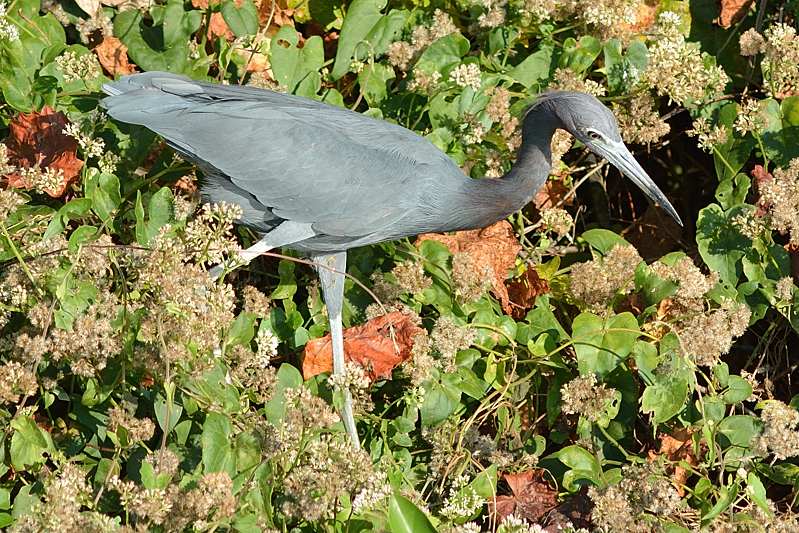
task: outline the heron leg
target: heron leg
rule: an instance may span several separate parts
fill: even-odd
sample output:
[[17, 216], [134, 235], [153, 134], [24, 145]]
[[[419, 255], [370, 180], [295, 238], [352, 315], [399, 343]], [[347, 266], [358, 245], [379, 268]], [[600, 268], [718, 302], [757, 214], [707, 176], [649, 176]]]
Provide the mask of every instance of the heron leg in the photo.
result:
[[[321, 284], [322, 291], [327, 308], [331, 334], [333, 353], [333, 374], [342, 376], [345, 372], [345, 366], [342, 325], [342, 315], [344, 284], [346, 265], [346, 251], [330, 254], [322, 254], [313, 256], [314, 262], [318, 264], [317, 269]], [[354, 448], [359, 449], [360, 443], [353, 414], [352, 396], [349, 388], [343, 389], [344, 397], [344, 404], [341, 414], [345, 427], [352, 441]]]
[[[242, 264], [247, 264], [258, 256], [267, 251], [301, 241], [315, 236], [316, 234], [311, 227], [311, 224], [288, 221], [284, 221], [254, 244], [248, 248], [239, 252], [237, 258]], [[225, 264], [219, 264], [210, 269], [208, 273], [213, 280], [219, 277], [225, 272]]]

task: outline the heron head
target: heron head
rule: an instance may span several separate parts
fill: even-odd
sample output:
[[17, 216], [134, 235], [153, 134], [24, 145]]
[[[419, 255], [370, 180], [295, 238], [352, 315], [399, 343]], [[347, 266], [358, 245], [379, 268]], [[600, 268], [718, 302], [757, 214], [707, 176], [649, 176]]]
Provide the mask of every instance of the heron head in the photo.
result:
[[636, 160], [622, 140], [615, 117], [611, 111], [595, 97], [585, 93], [558, 91], [543, 95], [535, 105], [545, 105], [559, 121], [561, 127], [578, 139], [590, 150], [608, 161], [633, 182], [651, 199], [659, 204], [682, 226], [681, 219], [674, 208], [666, 197]]

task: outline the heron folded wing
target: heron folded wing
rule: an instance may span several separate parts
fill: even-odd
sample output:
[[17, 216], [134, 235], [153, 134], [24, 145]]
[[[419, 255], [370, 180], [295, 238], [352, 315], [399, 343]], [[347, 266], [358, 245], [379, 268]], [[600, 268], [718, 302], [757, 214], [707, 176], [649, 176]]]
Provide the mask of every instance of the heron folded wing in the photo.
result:
[[313, 224], [315, 230], [329, 235], [360, 236], [379, 232], [404, 217], [417, 202], [416, 194], [424, 180], [464, 178], [454, 163], [428, 141], [403, 128], [348, 111], [301, 98], [260, 90], [204, 84], [173, 75], [151, 73], [138, 87], [128, 81], [111, 84], [112, 96], [104, 100], [110, 115], [119, 120], [143, 125], [160, 134], [190, 160], [212, 166], [280, 218]]

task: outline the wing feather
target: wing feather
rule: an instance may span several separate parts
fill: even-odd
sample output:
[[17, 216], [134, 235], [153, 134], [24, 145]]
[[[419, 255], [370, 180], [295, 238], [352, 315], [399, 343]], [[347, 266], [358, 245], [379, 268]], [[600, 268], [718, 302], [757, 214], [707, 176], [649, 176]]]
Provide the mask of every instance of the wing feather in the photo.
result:
[[235, 187], [249, 193], [276, 216], [288, 220], [313, 224], [314, 230], [328, 235], [357, 236], [370, 234], [397, 222], [416, 204], [427, 180], [463, 175], [451, 160], [427, 140], [401, 127], [343, 109], [302, 98], [253, 88], [208, 84], [165, 73], [148, 73], [126, 77], [105, 89], [112, 95], [103, 101], [110, 115], [116, 119], [145, 126], [161, 135], [186, 157], [215, 169], [230, 180]]

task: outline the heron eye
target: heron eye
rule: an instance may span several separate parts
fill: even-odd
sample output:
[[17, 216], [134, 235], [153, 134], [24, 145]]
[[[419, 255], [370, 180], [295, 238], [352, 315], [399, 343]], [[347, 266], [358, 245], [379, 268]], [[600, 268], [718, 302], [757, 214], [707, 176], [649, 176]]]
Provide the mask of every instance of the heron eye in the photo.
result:
[[594, 140], [598, 140], [602, 139], [602, 135], [598, 132], [594, 130], [587, 130], [587, 133], [590, 138]]

